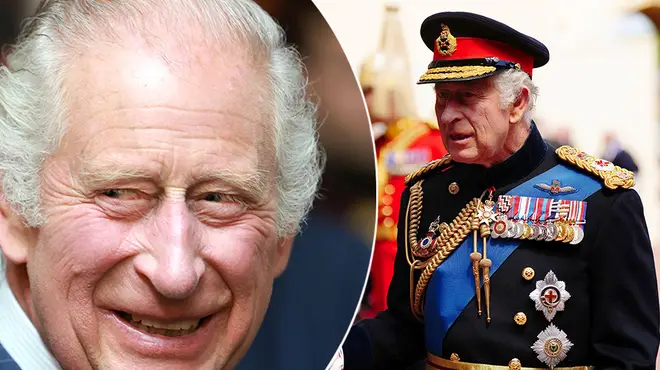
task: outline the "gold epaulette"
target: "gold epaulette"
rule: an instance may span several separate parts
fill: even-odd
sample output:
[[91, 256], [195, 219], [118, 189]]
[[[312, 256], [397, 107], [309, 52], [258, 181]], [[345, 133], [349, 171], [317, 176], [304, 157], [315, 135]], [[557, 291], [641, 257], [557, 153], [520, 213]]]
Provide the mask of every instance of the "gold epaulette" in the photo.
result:
[[405, 179], [405, 185], [407, 186], [417, 181], [418, 179], [427, 174], [450, 163], [451, 162], [451, 158], [450, 154], [446, 154], [446, 155], [439, 159], [434, 160], [428, 163], [419, 169], [407, 175]]
[[630, 188], [635, 185], [635, 177], [633, 172], [627, 169], [617, 166], [610, 162], [602, 159], [596, 158], [590, 155], [570, 146], [565, 145], [558, 148], [555, 152], [561, 159], [570, 163], [586, 171], [599, 177], [603, 180], [606, 187], [613, 190], [619, 187], [626, 189]]

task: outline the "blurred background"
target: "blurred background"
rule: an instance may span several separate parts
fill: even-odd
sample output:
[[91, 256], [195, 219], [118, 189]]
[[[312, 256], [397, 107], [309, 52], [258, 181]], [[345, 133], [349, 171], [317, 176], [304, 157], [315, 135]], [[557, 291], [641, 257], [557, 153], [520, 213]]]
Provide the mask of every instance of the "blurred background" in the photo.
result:
[[[643, 200], [650, 237], [655, 250], [656, 268], [660, 274], [660, 116], [659, 54], [660, 0], [568, 0], [540, 1], [508, 0], [505, 7], [499, 2], [483, 0], [445, 0], [441, 2], [426, 0], [314, 0], [339, 39], [353, 69], [363, 77], [376, 70], [385, 72], [372, 88], [396, 86], [396, 101], [412, 106], [412, 114], [421, 120], [435, 122], [433, 86], [414, 85], [432, 59], [432, 53], [421, 41], [419, 31], [422, 21], [432, 14], [443, 11], [470, 11], [494, 18], [545, 43], [550, 51], [550, 63], [534, 72], [534, 81], [541, 88], [534, 119], [545, 138], [556, 145], [568, 144], [636, 172], [636, 188]], [[372, 104], [382, 104], [378, 97], [374, 94]], [[377, 241], [374, 262], [379, 254]], [[360, 37], [356, 37], [355, 30], [360, 30]], [[381, 106], [392, 107], [391, 102]]]
[[[243, 370], [259, 369], [292, 370], [324, 369], [336, 351], [354, 317], [364, 285], [372, 249], [376, 207], [376, 185], [373, 144], [369, 122], [360, 90], [350, 65], [332, 31], [310, 0], [262, 0], [257, 2], [281, 23], [287, 34], [289, 42], [297, 46], [304, 59], [310, 80], [309, 93], [319, 104], [320, 141], [328, 157], [320, 197], [316, 202], [306, 226], [296, 240], [288, 269], [275, 283], [272, 300], [263, 325], [252, 348], [238, 369]], [[34, 13], [39, 0], [0, 0], [0, 41], [6, 52], [20, 29], [21, 21]]]

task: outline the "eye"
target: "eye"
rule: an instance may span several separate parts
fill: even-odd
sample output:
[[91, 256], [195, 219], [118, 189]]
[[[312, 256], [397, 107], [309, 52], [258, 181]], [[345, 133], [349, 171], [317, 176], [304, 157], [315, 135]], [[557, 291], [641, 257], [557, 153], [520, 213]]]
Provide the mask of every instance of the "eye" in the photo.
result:
[[450, 95], [451, 94], [447, 91], [437, 91], [436, 95], [439, 100], [445, 100], [449, 99]]
[[223, 194], [217, 193], [208, 193], [202, 197], [202, 200], [209, 202], [215, 202], [215, 203], [224, 201], [226, 198]]
[[129, 200], [134, 200], [139, 198], [138, 190], [128, 189], [108, 189], [101, 192], [103, 196], [114, 199]]
[[133, 221], [139, 219], [143, 216], [148, 213], [151, 208], [156, 204], [157, 200], [147, 191], [143, 191], [135, 189], [128, 189], [113, 188], [109, 189], [104, 189], [97, 191], [94, 201], [102, 212], [112, 219], [126, 221]]

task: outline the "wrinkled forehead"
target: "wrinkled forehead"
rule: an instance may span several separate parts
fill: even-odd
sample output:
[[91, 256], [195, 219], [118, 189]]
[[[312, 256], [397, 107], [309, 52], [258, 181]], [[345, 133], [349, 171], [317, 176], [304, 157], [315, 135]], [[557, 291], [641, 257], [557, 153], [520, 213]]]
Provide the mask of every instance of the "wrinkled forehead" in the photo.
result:
[[125, 131], [127, 127], [153, 130], [153, 140], [159, 140], [164, 127], [184, 132], [192, 141], [196, 134], [204, 132], [205, 138], [216, 135], [220, 137], [236, 136], [237, 141], [250, 144], [258, 152], [259, 167], [272, 167], [272, 155], [274, 114], [265, 61], [260, 64], [256, 61], [247, 62], [240, 45], [220, 50], [211, 46], [191, 43], [180, 49], [169, 47], [157, 49], [145, 44], [143, 40], [129, 37], [122, 43], [100, 42], [71, 58], [63, 83], [67, 128], [61, 150], [77, 153], [87, 152], [94, 141], [105, 137], [99, 134], [118, 127]]
[[220, 106], [229, 106], [239, 101], [246, 100], [257, 103], [250, 112], [253, 116], [268, 116], [272, 114], [269, 104], [271, 100], [267, 74], [267, 60], [250, 60], [245, 57], [246, 50], [240, 45], [225, 47], [192, 43], [185, 45], [166, 45], [161, 48], [154, 48], [138, 37], [127, 37], [119, 43], [100, 41], [78, 53], [68, 61], [68, 69], [63, 82], [66, 99], [72, 109], [93, 107], [95, 102], [109, 100], [118, 107], [125, 107], [135, 104], [153, 105], [162, 104], [176, 104], [193, 109], [214, 109]]

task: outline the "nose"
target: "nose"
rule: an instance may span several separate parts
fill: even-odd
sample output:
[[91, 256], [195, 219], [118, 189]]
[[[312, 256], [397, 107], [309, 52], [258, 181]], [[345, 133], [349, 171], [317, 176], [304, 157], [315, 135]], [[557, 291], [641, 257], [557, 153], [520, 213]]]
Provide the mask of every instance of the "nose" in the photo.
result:
[[445, 124], [449, 124], [455, 121], [460, 119], [459, 103], [455, 99], [449, 98], [442, 102], [436, 102], [436, 115], [438, 119], [439, 123]]
[[205, 271], [205, 264], [199, 253], [201, 241], [199, 233], [195, 228], [196, 224], [186, 205], [185, 193], [168, 196], [146, 222], [145, 228], [148, 247], [145, 252], [137, 256], [134, 261], [134, 265], [137, 272], [147, 278], [155, 289], [166, 298], [177, 300], [182, 300], [191, 296], [194, 292]]

